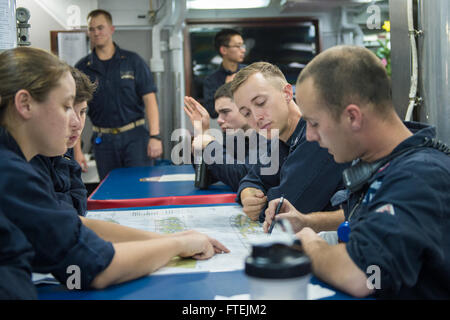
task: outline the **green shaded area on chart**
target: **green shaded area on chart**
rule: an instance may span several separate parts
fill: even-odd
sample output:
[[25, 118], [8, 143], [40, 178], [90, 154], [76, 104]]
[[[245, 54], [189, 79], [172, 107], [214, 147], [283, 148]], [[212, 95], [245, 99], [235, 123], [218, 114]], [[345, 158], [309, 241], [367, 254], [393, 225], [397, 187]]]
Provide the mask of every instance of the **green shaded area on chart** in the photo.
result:
[[230, 220], [231, 226], [236, 228], [242, 236], [242, 237], [247, 238], [247, 235], [261, 233], [261, 227], [260, 223], [256, 221], [252, 221], [248, 216], [242, 214], [238, 214], [238, 215], [231, 217]]
[[[157, 232], [167, 234], [179, 232], [186, 230], [186, 227], [182, 220], [177, 217], [169, 217], [167, 218], [159, 219], [155, 221], [155, 224]], [[174, 268], [190, 268], [192, 269], [196, 267], [197, 261], [191, 258], [183, 258], [178, 256], [172, 258], [165, 267]]]
[[194, 269], [196, 266], [197, 262], [195, 259], [189, 258], [182, 258], [178, 256], [172, 258], [165, 267], [178, 268], [189, 268]]
[[159, 219], [155, 221], [156, 232], [167, 234], [172, 233], [180, 232], [186, 230], [186, 227], [182, 220], [177, 217], [167, 217], [169, 218]]

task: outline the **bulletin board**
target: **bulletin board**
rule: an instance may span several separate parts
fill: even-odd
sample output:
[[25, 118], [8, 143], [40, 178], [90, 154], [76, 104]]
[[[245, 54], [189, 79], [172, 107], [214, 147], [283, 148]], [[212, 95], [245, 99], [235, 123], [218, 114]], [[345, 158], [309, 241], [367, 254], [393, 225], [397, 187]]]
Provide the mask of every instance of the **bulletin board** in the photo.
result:
[[69, 65], [74, 66], [82, 57], [86, 56], [89, 52], [89, 40], [85, 30], [72, 30], [68, 31], [50, 31], [51, 45], [51, 51], [69, 64]]

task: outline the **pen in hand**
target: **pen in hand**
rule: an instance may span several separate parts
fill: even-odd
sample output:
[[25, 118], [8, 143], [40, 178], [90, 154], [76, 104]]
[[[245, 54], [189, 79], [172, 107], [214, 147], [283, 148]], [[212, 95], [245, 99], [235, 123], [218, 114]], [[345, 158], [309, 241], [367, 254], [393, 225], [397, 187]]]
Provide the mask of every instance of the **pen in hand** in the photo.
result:
[[276, 208], [274, 216], [270, 226], [268, 230], [268, 233], [271, 234], [276, 222], [275, 218], [278, 213], [280, 212], [282, 205], [284, 201], [284, 198], [285, 197], [281, 196], [280, 200]]

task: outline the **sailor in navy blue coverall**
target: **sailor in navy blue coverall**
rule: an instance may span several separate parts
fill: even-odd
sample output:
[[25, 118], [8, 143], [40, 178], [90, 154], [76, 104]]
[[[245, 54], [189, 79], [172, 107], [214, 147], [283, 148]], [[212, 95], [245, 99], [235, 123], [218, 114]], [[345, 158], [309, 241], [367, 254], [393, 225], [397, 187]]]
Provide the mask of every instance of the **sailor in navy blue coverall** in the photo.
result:
[[230, 82], [236, 73], [246, 65], [242, 64], [245, 56], [246, 48], [241, 34], [237, 30], [229, 29], [223, 29], [215, 35], [214, 44], [216, 50], [222, 58], [222, 62], [217, 70], [206, 77], [203, 82], [203, 104], [212, 118], [217, 118], [218, 114], [215, 109], [215, 94], [219, 87], [226, 83]]
[[219, 68], [213, 73], [205, 78], [203, 84], [203, 98], [204, 96], [203, 102], [206, 108], [210, 114], [211, 118], [217, 118], [218, 116], [217, 112], [214, 109], [214, 94], [218, 88], [226, 82], [226, 78], [233, 75], [246, 65], [238, 64], [236, 71], [230, 71], [225, 69], [221, 63]]
[[412, 123], [407, 126], [418, 133], [403, 142], [393, 150], [392, 154], [417, 146], [393, 159], [386, 164], [367, 181], [367, 187], [351, 194], [347, 203], [343, 203], [344, 214], [350, 225], [350, 236], [346, 248], [351, 258], [363, 271], [371, 265], [379, 266], [381, 273], [380, 290], [376, 290], [377, 296], [381, 298], [414, 299], [450, 299], [450, 184], [450, 156], [430, 147], [420, 147], [427, 137], [430, 140], [436, 137], [435, 128]]
[[54, 157], [47, 157], [38, 155], [31, 159], [30, 164], [47, 179], [51, 180], [58, 198], [62, 204], [66, 204], [76, 209], [79, 215], [84, 216], [87, 208], [87, 191], [81, 177], [81, 168], [78, 162], [74, 158], [74, 152], [73, 148], [81, 136], [85, 124], [87, 109], [87, 104], [92, 98], [95, 87], [88, 77], [76, 68], [71, 67], [71, 73], [75, 81], [76, 91], [73, 108], [79, 121], [74, 121], [70, 123], [70, 137], [67, 142], [68, 151], [63, 155]]
[[[339, 289], [358, 297], [364, 297], [372, 294], [376, 297], [394, 299], [450, 299], [450, 149], [436, 139], [436, 133], [433, 127], [403, 122], [397, 113], [392, 102], [390, 80], [385, 68], [377, 56], [368, 49], [355, 46], [337, 46], [320, 53], [301, 72], [297, 81], [296, 97], [301, 111], [307, 121], [307, 140], [320, 143], [339, 163], [354, 161], [351, 167], [343, 171], [344, 185], [351, 193], [348, 201], [343, 207], [349, 233], [348, 239], [340, 236], [341, 243], [331, 245], [325, 241], [307, 224], [296, 235], [300, 240], [304, 251], [312, 261], [315, 275]], [[281, 213], [295, 214], [294, 210], [285, 205]], [[317, 215], [324, 222], [330, 219], [330, 214]], [[276, 204], [276, 200], [269, 204], [270, 212]]]
[[114, 255], [114, 249], [111, 243], [100, 238], [92, 231], [83, 225], [75, 209], [61, 202], [55, 192], [53, 184], [41, 174], [36, 171], [26, 160], [14, 138], [4, 129], [0, 126], [0, 171], [2, 175], [0, 181], [0, 208], [8, 219], [23, 231], [34, 249], [35, 255], [32, 261], [32, 271], [40, 273], [50, 273], [64, 285], [71, 274], [67, 272], [67, 268], [72, 265], [76, 265], [82, 270], [80, 282], [82, 288], [89, 288], [93, 279], [109, 265]]
[[265, 130], [268, 140], [278, 139], [279, 145], [279, 155], [275, 155], [272, 149], [271, 159], [278, 157], [278, 167], [269, 173], [265, 170], [268, 165], [254, 165], [247, 175], [242, 179], [237, 193], [239, 202], [243, 205], [244, 211], [250, 218], [261, 222], [265, 221], [265, 212], [268, 202], [283, 196], [299, 210], [304, 213], [334, 210], [331, 199], [336, 192], [343, 188], [341, 174], [347, 164], [337, 164], [329, 154], [315, 142], [307, 142], [306, 137], [306, 124], [293, 97], [292, 87], [287, 81], [280, 69], [275, 65], [265, 62], [258, 62], [250, 65], [238, 72], [231, 85], [234, 100], [241, 113], [247, 118], [252, 127], [257, 127], [261, 135]]
[[57, 196], [61, 204], [66, 204], [75, 208], [78, 214], [82, 216], [86, 215], [87, 205], [87, 190], [81, 178], [81, 166], [74, 160], [73, 153], [73, 149], [69, 149], [63, 156], [51, 157], [46, 157], [39, 155], [34, 157], [30, 162], [31, 165], [46, 178], [50, 178], [53, 184]]
[[[156, 88], [149, 68], [143, 60], [135, 53], [120, 48], [116, 45], [116, 50], [111, 60], [106, 63], [100, 60], [94, 51], [77, 63], [76, 67], [90, 77], [91, 81], [98, 84], [94, 97], [89, 104], [88, 115], [95, 127], [104, 128], [119, 128], [145, 118], [143, 95], [156, 92]], [[94, 132], [92, 139], [97, 167], [100, 179], [104, 178], [110, 170], [121, 167], [144, 166], [153, 164], [147, 155], [147, 146], [149, 139], [149, 134], [142, 122], [134, 128], [120, 133], [104, 133]]]
[[[93, 142], [95, 158], [100, 179], [103, 179], [110, 170], [122, 167], [147, 166], [152, 164], [152, 160], [162, 155], [162, 145], [159, 127], [159, 112], [155, 93], [156, 89], [149, 67], [139, 55], [133, 52], [121, 49], [114, 43], [112, 38], [115, 30], [111, 14], [104, 10], [98, 9], [91, 11], [88, 15], [88, 35], [93, 48], [92, 53], [83, 58], [76, 64], [77, 68], [89, 76], [92, 82], [98, 85], [93, 99], [89, 105], [89, 116], [93, 124]], [[83, 162], [81, 151], [77, 146], [75, 150], [78, 161]], [[150, 136], [144, 125], [146, 121], [149, 126]]]

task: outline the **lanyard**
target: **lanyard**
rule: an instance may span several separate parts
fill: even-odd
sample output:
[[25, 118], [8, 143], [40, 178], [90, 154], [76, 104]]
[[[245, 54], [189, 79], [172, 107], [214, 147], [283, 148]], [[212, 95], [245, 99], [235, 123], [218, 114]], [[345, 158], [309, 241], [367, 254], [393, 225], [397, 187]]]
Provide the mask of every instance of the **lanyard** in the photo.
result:
[[351, 221], [350, 220], [352, 216], [356, 210], [360, 205], [365, 195], [365, 193], [361, 193], [361, 194], [357, 202], [353, 208], [352, 209], [347, 219], [347, 221]]
[[337, 230], [338, 237], [340, 242], [348, 242], [351, 230], [350, 227], [349, 222], [351, 218], [355, 212], [362, 202], [366, 193], [364, 191], [360, 196], [357, 202], [353, 208], [352, 209], [347, 219], [342, 223], [340, 225]]

